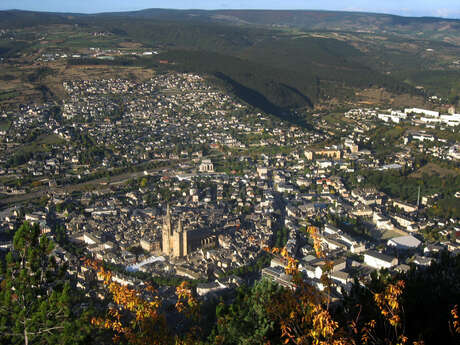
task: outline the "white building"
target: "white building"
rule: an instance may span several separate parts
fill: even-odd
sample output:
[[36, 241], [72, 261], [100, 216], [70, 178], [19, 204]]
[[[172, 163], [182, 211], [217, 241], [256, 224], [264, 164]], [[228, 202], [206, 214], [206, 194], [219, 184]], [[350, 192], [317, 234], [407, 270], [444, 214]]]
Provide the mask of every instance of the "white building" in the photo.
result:
[[391, 121], [395, 123], [400, 123], [400, 117], [394, 115], [386, 114], [378, 114], [378, 119], [379, 119], [385, 122], [389, 122]]
[[405, 119], [407, 118], [407, 114], [403, 112], [397, 111], [391, 111], [391, 115], [399, 117], [401, 119]]
[[407, 108], [403, 111], [407, 114], [413, 113], [418, 114], [422, 114], [428, 116], [435, 117], [439, 117], [439, 112], [435, 111], [425, 110], [427, 109], [413, 108]]
[[423, 141], [427, 140], [433, 142], [435, 139], [436, 138], [432, 135], [427, 134], [420, 132], [412, 134], [412, 139], [419, 140], [419, 141]]
[[213, 164], [211, 160], [209, 159], [203, 159], [199, 167], [199, 171], [202, 172], [213, 172], [214, 170]]
[[266, 167], [258, 166], [257, 168], [257, 172], [259, 176], [259, 178], [263, 179], [267, 179], [268, 173], [268, 168]]
[[460, 114], [453, 114], [451, 115], [442, 115], [440, 116], [440, 120], [444, 123], [450, 126], [456, 126], [460, 125]]
[[421, 117], [420, 120], [421, 121], [424, 123], [436, 123], [434, 124], [438, 123], [438, 124], [442, 122], [443, 121], [439, 118], [425, 117]]
[[405, 236], [402, 236], [393, 238], [388, 240], [387, 243], [388, 246], [394, 247], [398, 249], [405, 249], [403, 250], [410, 249], [415, 249], [419, 247], [421, 243], [422, 242], [413, 236], [409, 235]]
[[398, 259], [395, 257], [391, 257], [381, 253], [374, 251], [369, 251], [365, 253], [364, 254], [364, 263], [369, 266], [377, 269], [386, 268], [390, 268], [396, 266], [398, 263]]
[[351, 153], [357, 153], [359, 151], [359, 147], [358, 145], [354, 143], [354, 141], [348, 138], [347, 138], [344, 143], [344, 146], [348, 148], [349, 148]]

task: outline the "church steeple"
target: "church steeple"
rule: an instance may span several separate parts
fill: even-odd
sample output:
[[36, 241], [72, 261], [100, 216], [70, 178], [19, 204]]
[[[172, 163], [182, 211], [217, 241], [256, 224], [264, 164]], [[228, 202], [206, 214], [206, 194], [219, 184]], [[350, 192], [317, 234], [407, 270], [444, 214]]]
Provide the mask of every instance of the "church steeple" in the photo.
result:
[[168, 255], [171, 253], [172, 249], [171, 241], [172, 233], [171, 216], [171, 212], [169, 204], [167, 206], [166, 214], [163, 219], [162, 236], [162, 249], [164, 254]]
[[163, 232], [166, 228], [168, 229], [168, 233], [170, 234], [172, 233], [171, 218], [171, 212], [169, 202], [167, 205], [166, 215], [164, 216], [163, 223]]
[[177, 232], [179, 233], [183, 232], [182, 222], [181, 218], [179, 218], [177, 228]]

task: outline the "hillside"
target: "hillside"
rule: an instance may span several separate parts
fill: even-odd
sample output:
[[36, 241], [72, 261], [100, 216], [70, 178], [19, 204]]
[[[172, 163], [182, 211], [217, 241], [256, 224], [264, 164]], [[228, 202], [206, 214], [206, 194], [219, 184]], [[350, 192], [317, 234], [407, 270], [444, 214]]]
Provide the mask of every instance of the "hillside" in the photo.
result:
[[336, 11], [288, 10], [217, 10], [213, 11], [191, 10], [146, 9], [139, 11], [119, 13], [101, 14], [105, 16], [128, 16], [136, 18], [153, 18], [157, 20], [164, 20], [204, 22], [217, 22], [241, 25], [257, 25], [261, 26], [295, 28], [302, 30], [315, 31], [322, 30], [394, 34], [414, 38], [419, 38], [435, 40], [456, 44], [460, 44], [458, 33], [460, 29], [460, 20], [429, 17], [406, 17], [384, 14]]
[[[190, 11], [151, 9], [135, 12], [109, 13], [91, 15], [8, 11], [0, 11], [0, 28], [17, 31], [14, 40], [0, 39], [0, 56], [7, 58], [32, 55], [51, 49], [83, 52], [91, 47], [120, 48], [128, 46], [155, 47], [162, 52], [155, 60], [138, 59], [119, 63], [163, 70], [172, 69], [208, 73], [217, 77], [247, 102], [266, 111], [285, 115], [296, 109], [311, 108], [331, 103], [351, 103], [356, 101], [358, 92], [368, 89], [384, 89], [393, 95], [427, 95], [436, 94], [453, 100], [460, 89], [458, 78], [460, 45], [457, 41], [460, 21], [431, 18], [409, 18], [377, 14], [342, 12], [310, 11]], [[109, 36], [104, 39], [95, 38], [92, 32], [106, 32]], [[168, 64], [160, 66], [159, 60], [169, 60]], [[102, 62], [85, 60], [89, 65]], [[43, 32], [46, 39], [40, 37], [36, 32]]]

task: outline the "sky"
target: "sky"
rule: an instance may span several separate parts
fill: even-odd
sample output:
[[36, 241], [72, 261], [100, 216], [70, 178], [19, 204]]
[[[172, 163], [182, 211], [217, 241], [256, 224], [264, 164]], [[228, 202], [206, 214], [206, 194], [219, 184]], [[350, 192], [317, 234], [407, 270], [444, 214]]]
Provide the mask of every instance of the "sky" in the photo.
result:
[[301, 9], [324, 10], [357, 11], [395, 14], [405, 16], [428, 16], [460, 19], [460, 0], [376, 0], [372, 1], [366, 0], [248, 0], [140, 0], [0, 0], [0, 10], [13, 9], [40, 11], [84, 13], [93, 13], [138, 10], [149, 8], [204, 9]]

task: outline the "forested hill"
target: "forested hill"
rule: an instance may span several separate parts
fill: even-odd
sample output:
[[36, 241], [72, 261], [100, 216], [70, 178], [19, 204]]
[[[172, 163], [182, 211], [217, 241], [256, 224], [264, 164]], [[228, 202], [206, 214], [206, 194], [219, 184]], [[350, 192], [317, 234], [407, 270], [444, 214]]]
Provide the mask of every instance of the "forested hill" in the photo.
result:
[[241, 25], [256, 25], [260, 26], [298, 28], [302, 30], [322, 30], [383, 33], [389, 33], [411, 37], [435, 39], [442, 41], [454, 41], [460, 43], [457, 39], [460, 28], [460, 20], [429, 17], [406, 17], [394, 15], [371, 13], [335, 11], [300, 10], [217, 10], [213, 11], [195, 10], [181, 10], [147, 9], [140, 11], [104, 14], [101, 15], [114, 15], [129, 16], [139, 18], [154, 18], [158, 20], [173, 20], [203, 22], [224, 22]]
[[460, 20], [430, 17], [407, 17], [384, 14], [356, 12], [303, 10], [216, 10], [212, 11], [200, 10], [144, 9], [139, 11], [104, 13], [87, 15], [71, 13], [38, 12], [13, 10], [7, 11], [0, 11], [0, 27], [18, 27], [31, 26], [39, 24], [68, 23], [84, 18], [92, 18], [97, 19], [118, 17], [127, 18], [148, 19], [158, 21], [170, 21], [205, 23], [226, 23], [242, 25], [298, 28], [304, 30], [325, 30], [359, 32], [388, 33], [405, 35], [411, 37], [435, 39], [446, 42], [453, 41], [460, 43], [458, 32], [460, 28]]

